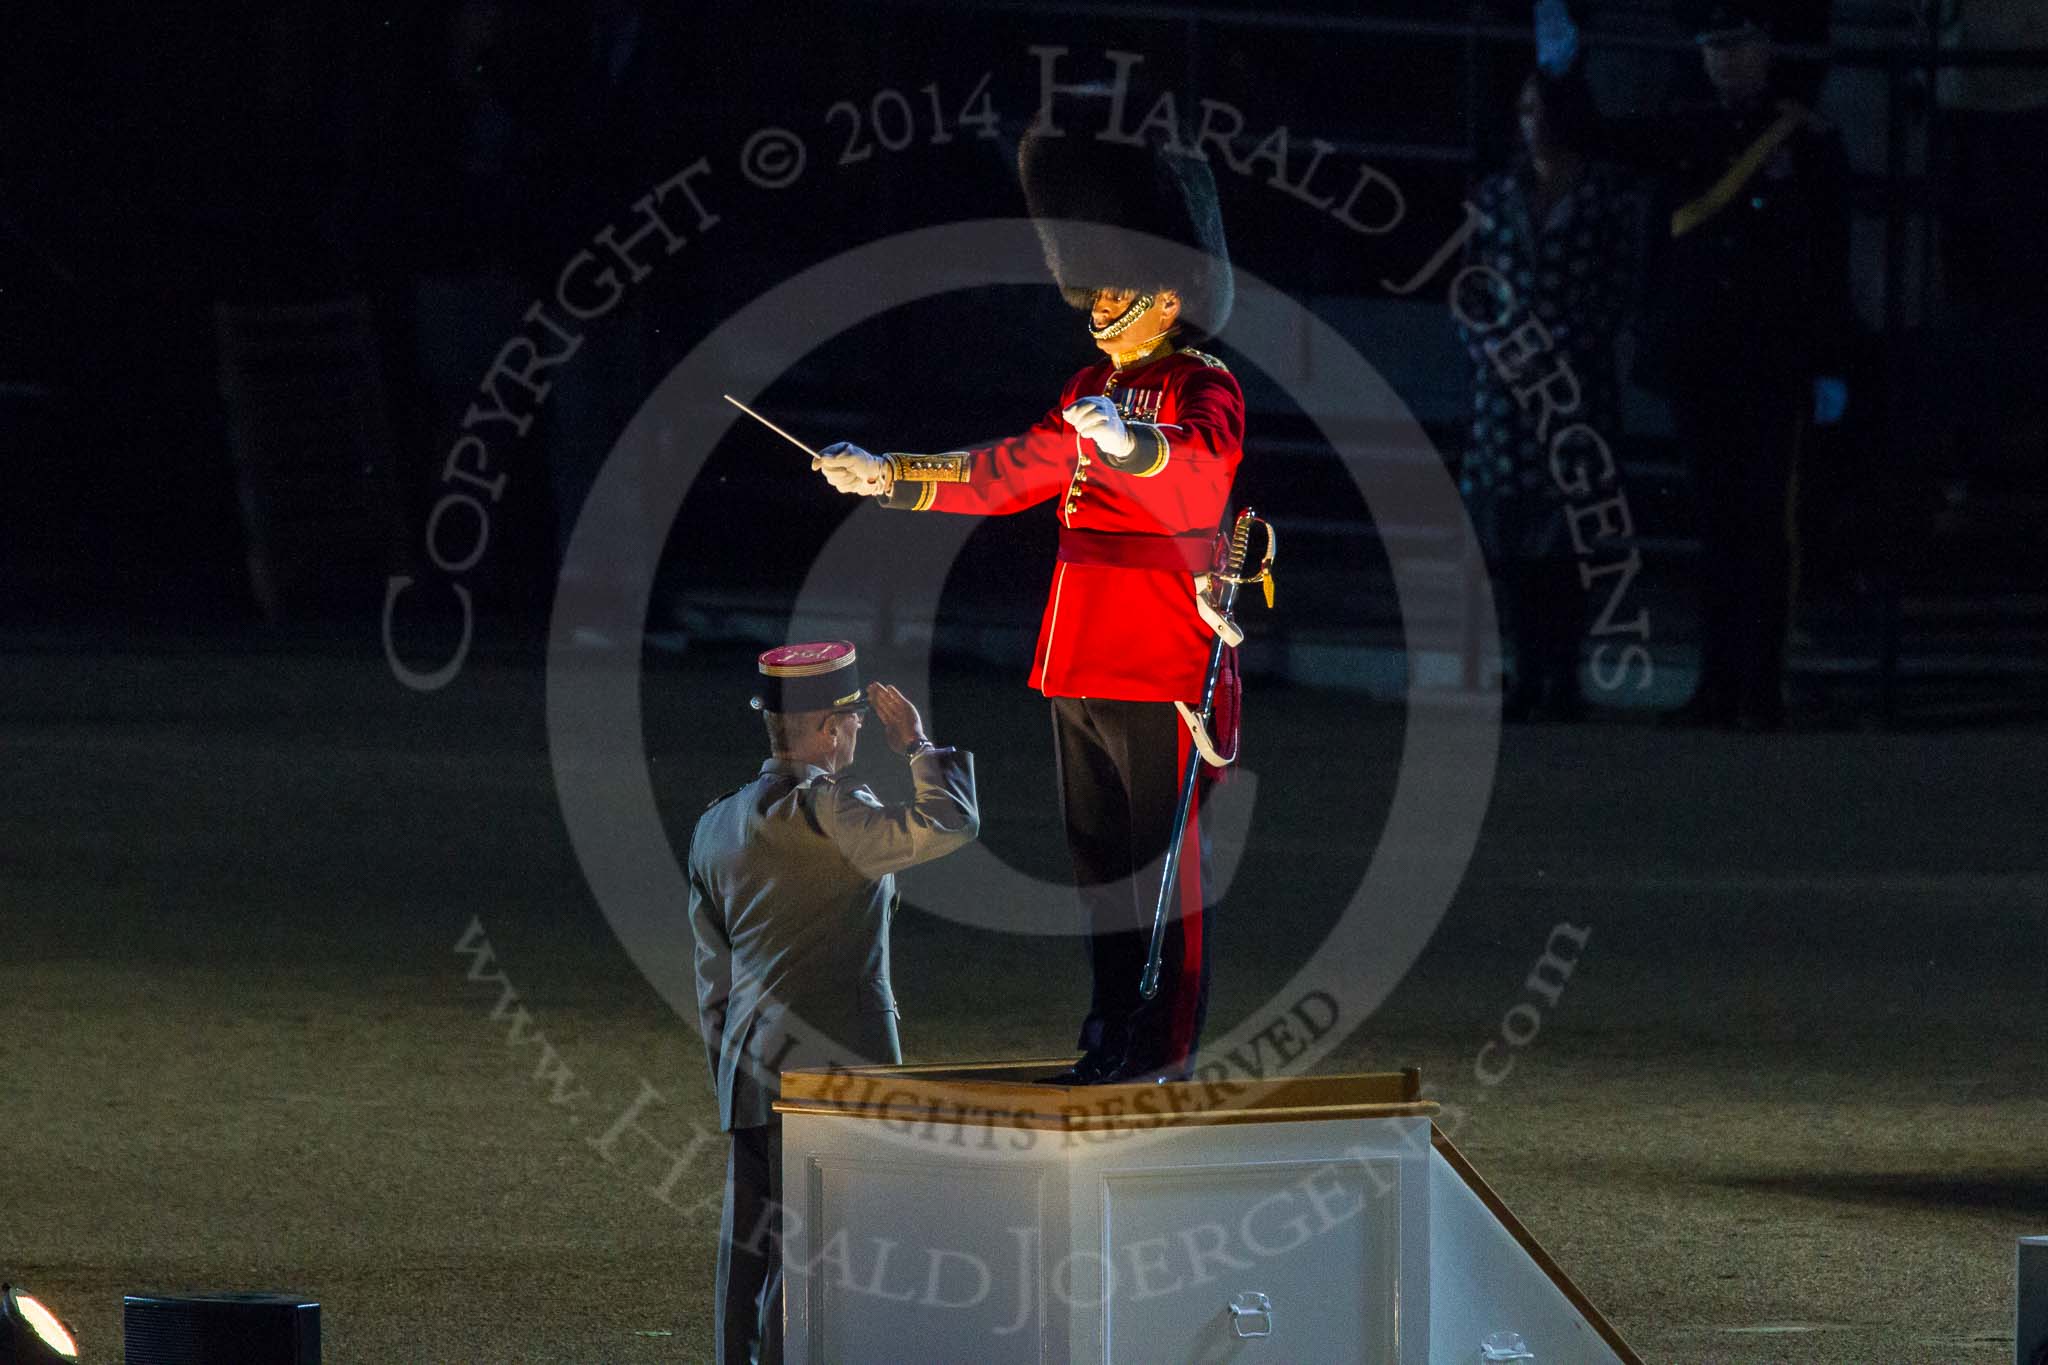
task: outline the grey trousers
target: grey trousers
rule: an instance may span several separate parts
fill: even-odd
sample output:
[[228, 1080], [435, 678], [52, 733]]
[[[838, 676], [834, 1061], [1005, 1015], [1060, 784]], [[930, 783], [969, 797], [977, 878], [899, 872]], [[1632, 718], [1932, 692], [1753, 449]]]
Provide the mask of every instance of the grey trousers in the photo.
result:
[[783, 1306], [780, 1120], [771, 1120], [767, 1125], [732, 1129], [716, 1277], [717, 1302], [716, 1357], [721, 1365], [780, 1365], [783, 1358]]

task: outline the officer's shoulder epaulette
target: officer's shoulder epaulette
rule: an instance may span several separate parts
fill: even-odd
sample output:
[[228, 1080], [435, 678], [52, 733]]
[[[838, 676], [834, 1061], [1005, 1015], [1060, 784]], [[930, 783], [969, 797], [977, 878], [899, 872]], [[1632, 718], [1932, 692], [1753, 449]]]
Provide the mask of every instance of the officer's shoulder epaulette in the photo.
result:
[[1221, 360], [1215, 356], [1194, 348], [1182, 348], [1180, 353], [1199, 361], [1207, 367], [1229, 373], [1227, 365]]
[[704, 809], [708, 811], [743, 791], [751, 783], [738, 786], [713, 798], [707, 802]]
[[826, 773], [822, 772], [800, 783], [798, 790], [816, 792], [821, 798], [828, 796], [837, 802], [843, 803], [848, 800], [865, 805], [878, 808], [883, 804], [864, 781], [849, 773]]

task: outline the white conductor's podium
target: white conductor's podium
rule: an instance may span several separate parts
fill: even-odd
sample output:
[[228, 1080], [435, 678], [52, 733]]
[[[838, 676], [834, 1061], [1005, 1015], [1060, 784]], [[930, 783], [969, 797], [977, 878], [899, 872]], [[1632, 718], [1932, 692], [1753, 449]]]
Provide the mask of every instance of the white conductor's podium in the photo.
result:
[[1431, 1123], [1438, 1106], [1421, 1098], [1419, 1072], [1069, 1088], [1032, 1083], [1062, 1062], [784, 1072], [782, 1100], [786, 1359], [793, 1365], [1178, 1365], [1419, 1365], [1513, 1359], [1555, 1365], [1638, 1360]]

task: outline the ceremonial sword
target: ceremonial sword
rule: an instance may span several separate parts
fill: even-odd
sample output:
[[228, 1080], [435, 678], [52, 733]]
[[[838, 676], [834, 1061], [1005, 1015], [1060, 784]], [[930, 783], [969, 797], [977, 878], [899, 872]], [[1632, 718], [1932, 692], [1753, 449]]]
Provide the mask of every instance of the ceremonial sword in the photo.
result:
[[[1181, 703], [1175, 703], [1193, 735], [1165, 857], [1165, 864], [1154, 914], [1147, 957], [1139, 988], [1143, 999], [1154, 999], [1159, 987], [1166, 926], [1199, 771], [1205, 761], [1219, 767], [1236, 759], [1236, 744], [1230, 757], [1214, 756], [1213, 746], [1205, 743], [1224, 651], [1242, 639], [1231, 616], [1239, 588], [1250, 583], [1264, 582], [1269, 607], [1272, 600], [1272, 566], [1276, 551], [1276, 539], [1271, 525], [1247, 507], [1236, 515], [1222, 566], [1209, 575], [1216, 592], [1210, 610], [1201, 613], [1217, 635], [1212, 649], [1198, 712], [1191, 712]], [[1265, 530], [1265, 549], [1257, 572], [1245, 575], [1249, 532], [1254, 524]]]

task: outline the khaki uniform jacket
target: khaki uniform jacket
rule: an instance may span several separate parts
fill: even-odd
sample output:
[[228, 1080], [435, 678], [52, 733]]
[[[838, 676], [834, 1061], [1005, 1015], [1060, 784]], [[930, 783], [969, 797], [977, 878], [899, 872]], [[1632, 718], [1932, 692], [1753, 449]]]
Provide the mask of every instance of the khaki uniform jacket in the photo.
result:
[[939, 748], [910, 762], [916, 791], [910, 804], [884, 805], [863, 782], [798, 762], [770, 757], [752, 783], [710, 805], [696, 825], [687, 861], [699, 1016], [724, 1130], [769, 1123], [782, 1069], [807, 1066], [901, 1062], [890, 974], [889, 927], [897, 899], [894, 872], [953, 852], [978, 836], [978, 811], [971, 753]]

